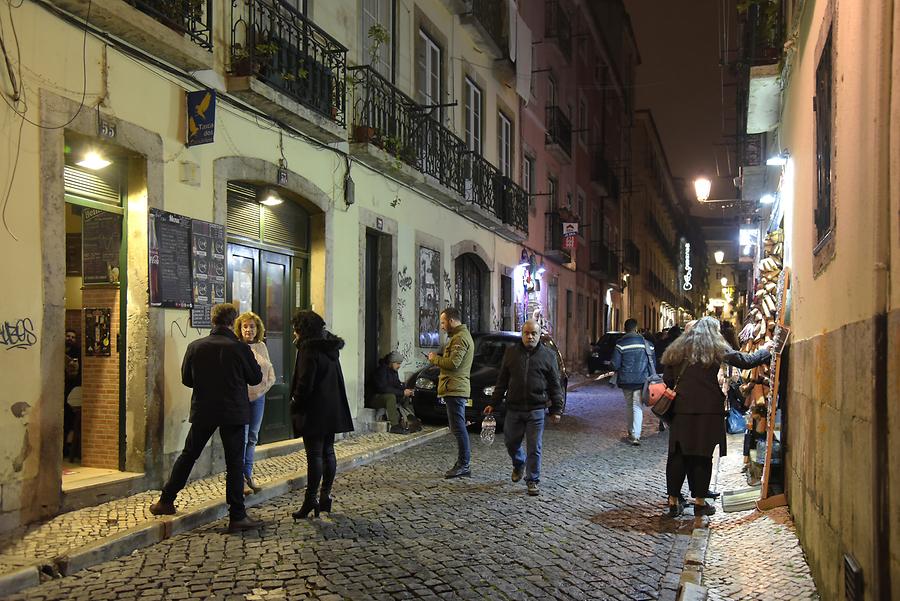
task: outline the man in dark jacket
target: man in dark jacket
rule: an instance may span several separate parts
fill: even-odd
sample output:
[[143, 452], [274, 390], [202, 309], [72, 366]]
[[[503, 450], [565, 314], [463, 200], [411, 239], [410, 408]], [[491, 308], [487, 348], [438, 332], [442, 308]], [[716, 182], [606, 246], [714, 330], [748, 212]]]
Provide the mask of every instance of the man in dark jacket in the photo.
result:
[[636, 446], [640, 445], [643, 416], [643, 408], [641, 404], [641, 391], [648, 376], [656, 373], [653, 344], [643, 338], [637, 331], [637, 320], [630, 318], [624, 323], [626, 335], [619, 339], [613, 352], [611, 360], [612, 367], [616, 370], [617, 384], [622, 389], [626, 405], [628, 438], [632, 445]]
[[[524, 474], [529, 496], [539, 495], [542, 442], [546, 409], [550, 408], [551, 422], [558, 423], [564, 410], [563, 398], [556, 354], [548, 347], [540, 342], [540, 327], [535, 320], [527, 320], [522, 329], [522, 343], [508, 347], [504, 355], [492, 397], [492, 405], [506, 405], [506, 415], [504, 425], [506, 447], [513, 464], [512, 481], [518, 482]], [[486, 414], [492, 413], [494, 407], [490, 405], [484, 409]], [[523, 436], [526, 444], [527, 454], [522, 450]]]
[[250, 413], [248, 386], [262, 382], [262, 372], [249, 346], [238, 339], [232, 328], [238, 312], [231, 303], [212, 306], [211, 316], [213, 327], [209, 336], [194, 341], [187, 347], [182, 366], [182, 383], [193, 390], [190, 417], [191, 427], [187, 435], [183, 451], [176, 461], [169, 479], [163, 488], [160, 499], [149, 507], [153, 515], [170, 515], [176, 512], [174, 502], [178, 493], [185, 485], [195, 463], [215, 430], [219, 430], [226, 459], [226, 500], [229, 506], [229, 532], [258, 528], [263, 522], [250, 518], [246, 513], [243, 496], [243, 470], [244, 426], [249, 423]]

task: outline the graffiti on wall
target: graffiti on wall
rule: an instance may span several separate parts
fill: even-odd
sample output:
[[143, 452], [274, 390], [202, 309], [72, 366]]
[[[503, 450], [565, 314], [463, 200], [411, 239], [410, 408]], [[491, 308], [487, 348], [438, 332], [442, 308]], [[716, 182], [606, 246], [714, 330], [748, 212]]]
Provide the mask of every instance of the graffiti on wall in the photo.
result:
[[400, 323], [405, 323], [405, 319], [406, 299], [403, 297], [398, 297], [397, 302], [397, 317]]
[[398, 284], [400, 291], [404, 292], [408, 291], [412, 288], [413, 280], [412, 276], [408, 273], [408, 269], [405, 265], [398, 274]]
[[6, 350], [19, 349], [27, 349], [33, 346], [37, 341], [34, 325], [30, 318], [22, 318], [12, 321], [4, 321], [0, 333], [0, 345], [4, 346]]
[[444, 285], [446, 289], [448, 302], [449, 300], [454, 298], [453, 289], [453, 284], [448, 272], [444, 270], [443, 275], [443, 279]]
[[418, 252], [418, 309], [419, 313], [418, 326], [418, 346], [425, 348], [439, 346], [440, 284], [439, 278], [441, 261], [440, 252], [420, 245]]

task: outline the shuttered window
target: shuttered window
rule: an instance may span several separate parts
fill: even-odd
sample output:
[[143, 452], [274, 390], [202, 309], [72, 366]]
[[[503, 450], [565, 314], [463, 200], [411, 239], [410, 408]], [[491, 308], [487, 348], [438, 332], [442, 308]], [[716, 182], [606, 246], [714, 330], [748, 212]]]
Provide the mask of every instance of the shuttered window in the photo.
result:
[[279, 206], [266, 206], [258, 203], [260, 187], [253, 184], [238, 182], [229, 182], [227, 189], [227, 215], [226, 226], [228, 234], [239, 236], [278, 246], [305, 251], [309, 250], [309, 215], [300, 205], [286, 198]]
[[117, 172], [114, 167], [109, 167], [101, 171], [92, 171], [72, 165], [64, 165], [64, 184], [66, 193], [116, 206], [121, 206], [121, 186]]

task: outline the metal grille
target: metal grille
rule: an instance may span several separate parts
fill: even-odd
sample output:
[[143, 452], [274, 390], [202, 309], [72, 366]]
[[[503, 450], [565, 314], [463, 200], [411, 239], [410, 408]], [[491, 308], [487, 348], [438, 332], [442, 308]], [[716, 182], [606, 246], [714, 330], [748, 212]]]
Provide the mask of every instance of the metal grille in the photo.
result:
[[864, 597], [862, 570], [852, 556], [846, 554], [843, 556], [844, 562], [845, 598], [848, 601], [861, 601]]
[[117, 172], [112, 168], [105, 170], [110, 172], [104, 178], [97, 172], [88, 171], [75, 166], [64, 165], [64, 183], [66, 193], [75, 195], [117, 206], [121, 205], [120, 183], [117, 176]]
[[263, 240], [271, 244], [304, 250], [308, 249], [308, 215], [300, 206], [293, 202], [287, 200], [281, 204], [271, 207], [262, 206], [262, 222]]
[[830, 30], [816, 71], [816, 94], [813, 101], [815, 115], [816, 133], [817, 198], [815, 213], [816, 238], [817, 242], [822, 241], [832, 229], [832, 185], [831, 181], [832, 131], [832, 34]]

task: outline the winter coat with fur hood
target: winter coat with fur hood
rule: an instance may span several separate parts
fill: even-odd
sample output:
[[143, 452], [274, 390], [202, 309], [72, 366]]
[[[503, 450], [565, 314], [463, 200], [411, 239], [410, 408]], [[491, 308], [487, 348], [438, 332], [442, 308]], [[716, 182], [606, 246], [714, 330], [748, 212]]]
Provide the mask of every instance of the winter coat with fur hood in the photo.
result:
[[291, 412], [294, 424], [295, 436], [316, 436], [353, 431], [353, 425], [343, 376], [339, 360], [339, 352], [344, 346], [344, 340], [326, 331], [324, 337], [302, 340], [298, 344], [298, 351], [291, 392]]

